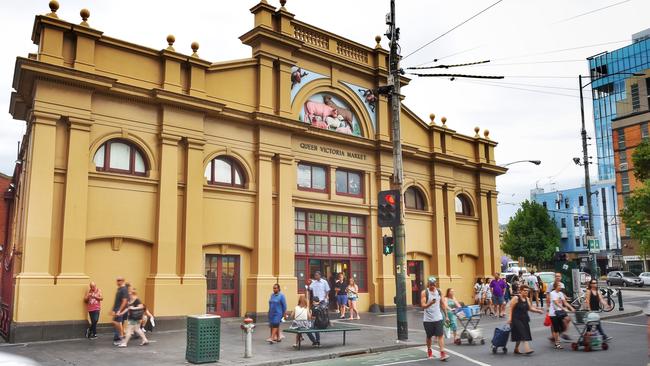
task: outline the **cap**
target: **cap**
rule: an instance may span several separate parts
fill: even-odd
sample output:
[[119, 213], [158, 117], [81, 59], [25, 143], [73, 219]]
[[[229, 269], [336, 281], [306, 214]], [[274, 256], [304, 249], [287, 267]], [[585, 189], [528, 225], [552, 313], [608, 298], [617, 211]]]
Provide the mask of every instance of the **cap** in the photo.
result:
[[437, 280], [436, 279], [434, 276], [430, 276], [429, 278], [428, 276], [428, 284], [435, 284]]

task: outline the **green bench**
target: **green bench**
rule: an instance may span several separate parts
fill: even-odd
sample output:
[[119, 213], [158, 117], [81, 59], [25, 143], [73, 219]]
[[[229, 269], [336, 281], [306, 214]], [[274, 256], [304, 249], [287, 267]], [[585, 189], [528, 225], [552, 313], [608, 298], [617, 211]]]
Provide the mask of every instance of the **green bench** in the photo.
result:
[[[301, 335], [308, 333], [328, 333], [343, 332], [343, 345], [347, 344], [346, 343], [346, 333], [350, 331], [359, 331], [362, 329], [358, 327], [340, 326], [331, 326], [324, 329], [289, 329], [283, 330], [283, 332]], [[298, 338], [298, 350], [302, 349], [301, 348], [301, 337]]]

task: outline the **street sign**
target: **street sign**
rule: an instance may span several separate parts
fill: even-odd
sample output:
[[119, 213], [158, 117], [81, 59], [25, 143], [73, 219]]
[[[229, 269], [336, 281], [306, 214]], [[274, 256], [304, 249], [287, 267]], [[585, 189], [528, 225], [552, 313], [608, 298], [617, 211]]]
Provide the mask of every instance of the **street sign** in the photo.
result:
[[588, 249], [590, 253], [599, 253], [600, 251], [600, 244], [598, 239], [590, 236], [591, 237], [587, 237]]
[[577, 218], [581, 221], [587, 221], [589, 220], [589, 216], [587, 215], [581, 215]]

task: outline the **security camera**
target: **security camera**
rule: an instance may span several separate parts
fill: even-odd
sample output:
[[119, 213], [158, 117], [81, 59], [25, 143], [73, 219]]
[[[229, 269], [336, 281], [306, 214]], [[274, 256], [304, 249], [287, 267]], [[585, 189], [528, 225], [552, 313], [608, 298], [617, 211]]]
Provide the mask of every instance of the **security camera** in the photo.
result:
[[580, 158], [576, 157], [575, 158], [574, 156], [573, 161], [576, 165], [581, 165], [580, 162]]

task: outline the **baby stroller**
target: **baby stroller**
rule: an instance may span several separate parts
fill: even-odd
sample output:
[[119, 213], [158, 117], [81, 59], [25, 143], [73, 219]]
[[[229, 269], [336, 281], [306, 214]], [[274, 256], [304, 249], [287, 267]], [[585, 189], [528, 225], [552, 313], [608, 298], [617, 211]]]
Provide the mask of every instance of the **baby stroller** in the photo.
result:
[[587, 352], [594, 350], [608, 350], [608, 344], [598, 332], [596, 327], [600, 324], [600, 317], [596, 312], [582, 311], [575, 311], [575, 317], [572, 321], [579, 335], [578, 340], [570, 345], [575, 352], [581, 349]]
[[458, 321], [463, 328], [460, 332], [460, 336], [455, 343], [459, 345], [462, 344], [462, 339], [466, 340], [468, 344], [474, 344], [475, 342], [485, 343], [481, 330], [478, 326], [481, 318], [480, 313], [480, 308], [474, 304], [469, 306], [463, 307], [461, 312], [459, 312]]
[[502, 348], [503, 354], [507, 353], [507, 345], [510, 335], [510, 327], [507, 325], [499, 328], [495, 328], [494, 333], [492, 340], [492, 350], [493, 354], [497, 353], [499, 347]]

